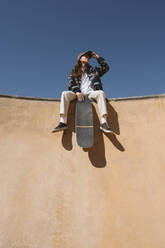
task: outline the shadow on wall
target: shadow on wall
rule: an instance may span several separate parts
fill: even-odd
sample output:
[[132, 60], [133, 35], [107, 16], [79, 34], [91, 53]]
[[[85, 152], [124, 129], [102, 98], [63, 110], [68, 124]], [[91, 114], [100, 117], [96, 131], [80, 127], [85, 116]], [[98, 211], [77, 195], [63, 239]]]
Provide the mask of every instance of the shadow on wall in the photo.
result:
[[[104, 135], [108, 136], [107, 137], [118, 150], [123, 151], [125, 150], [121, 143], [118, 141], [115, 134], [119, 135], [120, 133], [119, 125], [118, 121], [118, 117], [117, 113], [110, 103], [109, 103], [107, 99], [108, 120], [109, 125], [112, 130], [113, 130], [114, 134], [103, 133], [100, 129], [100, 123], [99, 118], [96, 112], [94, 105], [92, 105], [93, 109], [93, 113], [94, 133], [94, 145], [90, 148], [83, 148], [83, 152], [88, 152], [88, 156], [90, 161], [92, 165], [98, 168], [102, 168], [106, 166], [105, 147], [103, 136]], [[65, 149], [71, 151], [73, 146], [72, 141], [72, 133], [75, 132], [75, 112], [76, 102], [75, 100], [70, 103], [70, 104], [68, 112], [68, 129], [63, 132], [62, 140], [62, 144]]]

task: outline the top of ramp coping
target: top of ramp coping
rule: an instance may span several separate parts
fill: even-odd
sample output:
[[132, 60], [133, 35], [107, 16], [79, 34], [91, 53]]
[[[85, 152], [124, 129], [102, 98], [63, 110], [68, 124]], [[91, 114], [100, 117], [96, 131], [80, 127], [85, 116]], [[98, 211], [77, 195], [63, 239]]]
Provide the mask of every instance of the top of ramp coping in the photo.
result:
[[[56, 98], [52, 98], [38, 97], [23, 96], [11, 95], [0, 94], [0, 98], [6, 98], [23, 99], [28, 100], [45, 101], [51, 101], [60, 102], [60, 99]], [[155, 98], [160, 98], [165, 97], [165, 93], [161, 94], [153, 95], [140, 96], [124, 97], [114, 98], [110, 98], [106, 100], [110, 101], [117, 101], [134, 100], [146, 99]]]

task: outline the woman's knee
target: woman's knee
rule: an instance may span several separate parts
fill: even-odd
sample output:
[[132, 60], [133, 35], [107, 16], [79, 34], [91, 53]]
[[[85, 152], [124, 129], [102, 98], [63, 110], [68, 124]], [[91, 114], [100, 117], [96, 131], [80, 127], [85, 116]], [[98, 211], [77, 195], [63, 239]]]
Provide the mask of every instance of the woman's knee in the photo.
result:
[[67, 92], [69, 91], [62, 91], [61, 95], [64, 95], [62, 96], [67, 95]]
[[98, 95], [101, 96], [105, 97], [105, 92], [102, 90], [98, 90]]
[[70, 101], [75, 98], [76, 94], [74, 92], [68, 91], [63, 91], [61, 95], [61, 98], [65, 98]]
[[68, 91], [63, 91], [61, 95], [63, 97], [65, 97], [71, 93]]

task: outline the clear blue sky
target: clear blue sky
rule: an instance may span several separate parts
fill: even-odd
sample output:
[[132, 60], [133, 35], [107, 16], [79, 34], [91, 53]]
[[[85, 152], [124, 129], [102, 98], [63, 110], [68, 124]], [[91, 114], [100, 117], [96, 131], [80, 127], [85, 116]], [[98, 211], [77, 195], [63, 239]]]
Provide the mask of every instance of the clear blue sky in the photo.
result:
[[[0, 94], [41, 97], [51, 97], [60, 98], [61, 91], [67, 90], [68, 76], [75, 64], [78, 54], [90, 49], [106, 59], [111, 68], [102, 78], [104, 89], [108, 98], [160, 94], [165, 93], [165, 1], [129, 0], [104, 0], [100, 1], [86, 0], [82, 1], [72, 0], [68, 1], [44, 0], [1, 0], [0, 15]], [[96, 60], [92, 58], [89, 63], [92, 65], [98, 65]]]

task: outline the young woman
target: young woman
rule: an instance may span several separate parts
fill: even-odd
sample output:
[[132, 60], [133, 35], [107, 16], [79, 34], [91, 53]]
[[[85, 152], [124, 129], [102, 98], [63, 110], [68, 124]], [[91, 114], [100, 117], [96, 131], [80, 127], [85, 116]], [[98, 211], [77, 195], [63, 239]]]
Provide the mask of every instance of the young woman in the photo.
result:
[[[84, 53], [80, 53], [77, 59], [77, 63], [68, 77], [68, 91], [63, 91], [61, 95], [60, 110], [60, 121], [57, 127], [56, 127], [51, 131], [54, 132], [64, 130], [68, 128], [67, 123], [67, 114], [69, 106], [70, 101], [76, 98], [80, 101], [84, 101], [84, 95], [87, 95], [89, 99], [95, 99], [97, 102], [99, 111], [100, 119], [100, 129], [105, 132], [112, 132], [107, 122], [107, 118], [108, 112], [107, 114], [106, 98], [105, 94], [103, 90], [102, 83], [100, 78], [107, 72], [109, 71], [109, 66], [103, 57], [101, 57], [94, 52], [88, 51]], [[100, 66], [101, 67], [94, 67], [89, 64], [89, 58], [96, 58]]]

